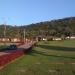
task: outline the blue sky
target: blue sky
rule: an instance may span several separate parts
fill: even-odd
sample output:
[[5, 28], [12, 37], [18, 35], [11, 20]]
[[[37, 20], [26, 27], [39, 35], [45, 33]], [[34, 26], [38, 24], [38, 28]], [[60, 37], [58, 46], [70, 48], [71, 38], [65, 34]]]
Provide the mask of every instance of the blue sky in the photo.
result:
[[0, 24], [4, 23], [12, 25], [26, 25], [39, 22], [44, 21], [50, 21], [50, 20], [62, 18], [67, 17], [71, 17], [75, 16], [75, 0], [0, 0]]

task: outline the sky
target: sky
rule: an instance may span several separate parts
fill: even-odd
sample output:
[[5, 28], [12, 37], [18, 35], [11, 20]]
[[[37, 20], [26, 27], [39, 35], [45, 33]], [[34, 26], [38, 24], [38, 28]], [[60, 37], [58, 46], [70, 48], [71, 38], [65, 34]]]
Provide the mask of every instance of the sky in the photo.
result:
[[67, 17], [74, 17], [75, 15], [75, 0], [0, 0], [0, 24], [4, 24], [3, 23], [11, 25], [28, 25], [34, 23], [42, 22], [44, 21], [48, 21], [56, 19], [61, 19]]

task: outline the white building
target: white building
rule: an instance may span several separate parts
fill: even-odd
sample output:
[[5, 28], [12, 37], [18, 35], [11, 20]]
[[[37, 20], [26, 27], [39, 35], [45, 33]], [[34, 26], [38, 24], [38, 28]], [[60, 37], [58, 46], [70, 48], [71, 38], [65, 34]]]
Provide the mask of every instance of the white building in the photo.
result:
[[53, 38], [53, 40], [63, 40], [60, 38]]

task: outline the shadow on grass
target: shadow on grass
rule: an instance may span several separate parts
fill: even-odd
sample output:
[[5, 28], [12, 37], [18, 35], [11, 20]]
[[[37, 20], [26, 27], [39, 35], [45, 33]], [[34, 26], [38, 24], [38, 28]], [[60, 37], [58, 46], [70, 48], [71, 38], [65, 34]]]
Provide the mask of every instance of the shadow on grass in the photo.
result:
[[64, 51], [75, 51], [75, 48], [67, 47], [55, 46], [43, 45], [37, 45], [37, 47], [43, 48], [48, 50], [52, 49], [51, 50]]
[[[59, 55], [61, 54], [52, 55], [45, 52], [32, 49], [28, 54], [29, 55], [35, 56], [39, 54], [44, 56], [48, 56], [52, 57], [50, 56], [54, 57], [67, 58], [71, 59], [75, 59], [75, 57], [69, 56]], [[38, 47], [50, 50], [51, 48], [51, 50], [64, 51], [75, 51], [75, 48], [63, 47], [57, 46], [53, 46], [43, 45], [39, 45], [36, 47]]]
[[68, 56], [64, 56], [59, 54], [60, 55], [55, 54], [57, 55], [52, 55], [41, 51], [33, 50], [27, 54], [29, 55], [36, 56], [37, 55], [41, 55], [51, 57], [55, 57], [64, 58], [75, 59], [75, 57]]

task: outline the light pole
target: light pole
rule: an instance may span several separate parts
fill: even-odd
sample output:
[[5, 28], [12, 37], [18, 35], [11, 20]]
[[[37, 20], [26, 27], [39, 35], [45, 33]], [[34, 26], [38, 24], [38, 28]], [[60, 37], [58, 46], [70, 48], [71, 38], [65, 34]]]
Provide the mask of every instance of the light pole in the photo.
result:
[[6, 38], [6, 25], [4, 23], [4, 38]]
[[24, 28], [24, 44], [25, 42], [26, 37], [25, 39], [26, 31]]
[[4, 26], [4, 33], [3, 31], [4, 35], [4, 43], [6, 46], [6, 23], [5, 18], [3, 18], [4, 22], [3, 24]]
[[3, 26], [4, 24], [4, 38], [6, 38], [6, 22], [4, 17], [2, 17], [3, 21], [4, 21]]

